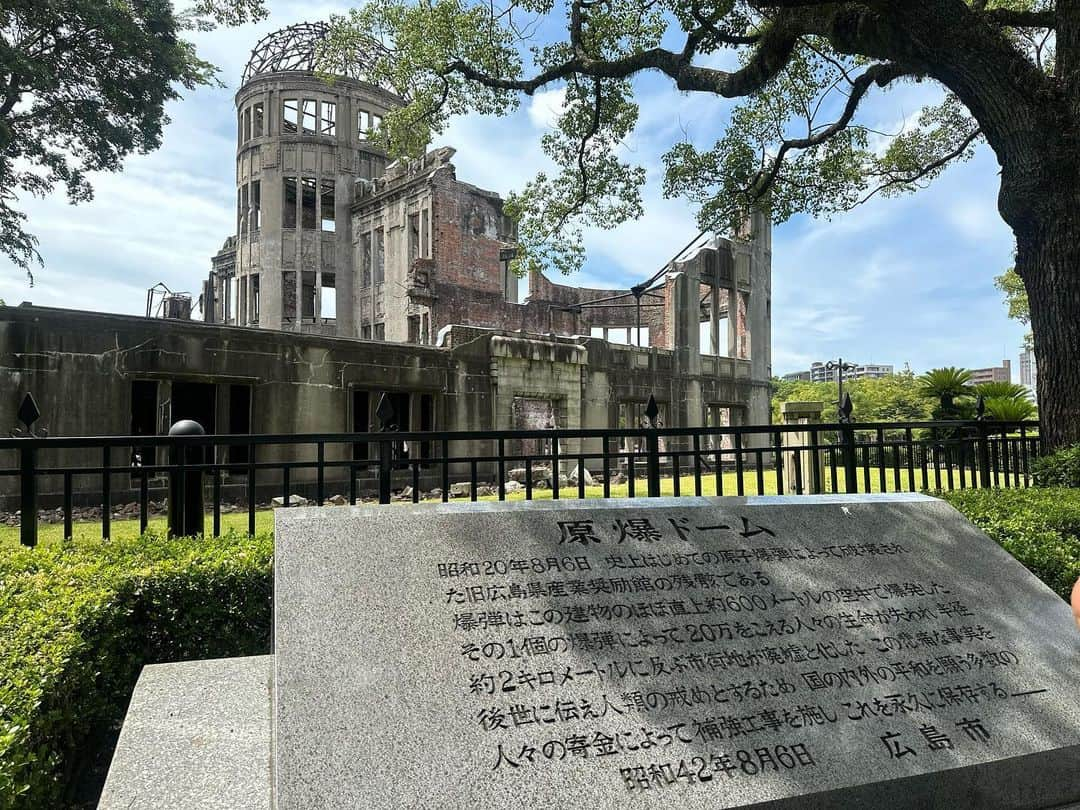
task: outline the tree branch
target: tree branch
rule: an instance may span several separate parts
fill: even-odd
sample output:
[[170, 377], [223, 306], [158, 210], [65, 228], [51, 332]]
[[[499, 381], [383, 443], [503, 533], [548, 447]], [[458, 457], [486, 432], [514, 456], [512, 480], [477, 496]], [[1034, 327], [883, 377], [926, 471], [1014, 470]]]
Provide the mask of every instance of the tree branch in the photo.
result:
[[554, 233], [560, 230], [566, 223], [570, 217], [582, 209], [589, 201], [589, 176], [586, 161], [586, 154], [589, 142], [599, 132], [601, 125], [602, 89], [601, 80], [597, 77], [594, 81], [594, 94], [593, 107], [589, 130], [582, 137], [579, 144], [577, 157], [578, 173], [581, 182], [577, 201], [566, 209], [549, 233]]
[[749, 192], [754, 198], [759, 199], [771, 188], [778, 176], [786, 154], [793, 149], [807, 149], [821, 144], [847, 127], [853, 118], [860, 103], [873, 85], [883, 87], [904, 75], [908, 75], [910, 71], [895, 63], [885, 63], [872, 66], [853, 81], [851, 93], [840, 117], [830, 125], [804, 138], [783, 140], [768, 171], [764, 176], [760, 173], [756, 176]]
[[996, 8], [981, 12], [984, 19], [996, 25], [1020, 28], [1036, 28], [1055, 29], [1057, 24], [1055, 11], [1020, 11], [1001, 8]]
[[687, 47], [681, 54], [660, 48], [648, 49], [611, 60], [597, 59], [579, 54], [528, 79], [506, 79], [488, 74], [461, 60], [455, 60], [445, 67], [443, 74], [456, 73], [490, 88], [521, 92], [531, 96], [539, 89], [553, 82], [566, 79], [575, 74], [606, 79], [624, 79], [644, 70], [657, 69], [672, 78], [680, 90], [709, 92], [728, 98], [746, 96], [761, 88], [788, 64], [802, 29], [775, 21], [762, 36], [748, 63], [738, 71], [730, 72], [692, 65], [693, 47], [692, 36], [688, 38]]
[[893, 176], [879, 185], [857, 203], [861, 204], [888, 188], [899, 185], [908, 185], [914, 183], [962, 155], [982, 133], [980, 129], [976, 128], [966, 136], [956, 148], [939, 158], [921, 167], [917, 170], [907, 175]]
[[[725, 32], [717, 28], [715, 24], [716, 18], [709, 18], [703, 15], [698, 0], [692, 0], [690, 12], [693, 17], [700, 27], [699, 31], [710, 36], [717, 41], [732, 45], [754, 45], [761, 41], [762, 34], [738, 35]], [[701, 36], [699, 40], [705, 38]]]

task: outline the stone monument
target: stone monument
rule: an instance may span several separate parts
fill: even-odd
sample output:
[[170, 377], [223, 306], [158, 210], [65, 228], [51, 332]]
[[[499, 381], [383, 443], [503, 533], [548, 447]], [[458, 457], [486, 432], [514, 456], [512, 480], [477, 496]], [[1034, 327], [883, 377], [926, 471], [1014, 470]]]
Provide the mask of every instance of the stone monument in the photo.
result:
[[[161, 668], [147, 668], [134, 697], [100, 807], [448, 808], [770, 808], [1052, 808], [1080, 801], [1080, 638], [1068, 605], [944, 502], [918, 495], [651, 499], [283, 510], [277, 513], [274, 656], [219, 664], [223, 686], [210, 700], [190, 697], [197, 684], [177, 676], [172, 696], [160, 693]], [[262, 784], [247, 803], [214, 804], [228, 787], [208, 783], [199, 762], [209, 748], [216, 780], [231, 761], [239, 784]], [[169, 718], [169, 767], [148, 762], [163, 745], [147, 717]]]

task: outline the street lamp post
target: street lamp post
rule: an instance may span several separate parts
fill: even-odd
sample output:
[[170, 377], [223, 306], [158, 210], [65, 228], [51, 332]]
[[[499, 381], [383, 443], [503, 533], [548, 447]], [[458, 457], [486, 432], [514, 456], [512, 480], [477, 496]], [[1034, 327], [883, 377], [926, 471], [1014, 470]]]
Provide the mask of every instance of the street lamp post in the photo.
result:
[[842, 358], [838, 358], [836, 361], [830, 360], [825, 365], [826, 371], [837, 371], [838, 387], [838, 395], [837, 404], [839, 411], [839, 421], [847, 421], [843, 412], [844, 402], [843, 385], [845, 372], [850, 372], [855, 371], [857, 367], [855, 364], [844, 362]]
[[852, 409], [849, 397], [845, 399], [843, 389], [844, 373], [856, 370], [856, 366], [851, 363], [845, 363], [841, 357], [835, 361], [829, 360], [825, 366], [827, 371], [836, 371], [838, 380], [838, 421], [842, 426], [838, 434], [843, 446], [842, 454], [845, 476], [845, 488], [848, 493], [853, 493], [857, 492], [855, 433], [850, 426]]

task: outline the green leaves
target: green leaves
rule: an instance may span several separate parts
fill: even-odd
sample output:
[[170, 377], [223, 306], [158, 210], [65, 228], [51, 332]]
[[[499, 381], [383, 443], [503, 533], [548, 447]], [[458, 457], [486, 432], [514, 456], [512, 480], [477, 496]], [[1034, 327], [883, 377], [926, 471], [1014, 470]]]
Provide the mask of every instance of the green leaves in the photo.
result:
[[971, 374], [968, 370], [956, 367], [945, 367], [929, 371], [918, 378], [922, 395], [935, 399], [952, 398], [970, 394]]
[[[854, 420], [861, 422], [888, 422], [925, 420], [930, 418], [932, 401], [925, 398], [921, 391], [917, 378], [909, 372], [874, 378], [845, 380], [844, 391], [852, 397]], [[818, 401], [824, 403], [823, 421], [827, 423], [837, 422], [837, 384], [833, 382], [820, 382], [773, 380], [773, 422], [781, 423], [780, 404], [786, 401]]]
[[268, 649], [271, 617], [273, 543], [269, 535], [254, 538], [233, 534], [213, 540], [182, 538], [168, 540], [153, 536], [86, 546], [44, 546], [34, 549], [0, 548], [0, 808], [64, 806], [63, 762], [85, 743], [92, 728], [119, 722], [142, 665], [155, 662], [265, 653]]
[[1073, 585], [1080, 576], [1080, 489], [973, 489], [934, 493], [948, 501], [1066, 601]]
[[55, 0], [6, 0], [0, 8], [0, 252], [29, 273], [30, 264], [41, 261], [36, 238], [25, 230], [26, 220], [17, 204], [27, 196], [43, 197], [62, 186], [73, 204], [91, 199], [93, 192], [86, 174], [93, 171], [119, 171], [125, 156], [158, 148], [166, 121], [164, 104], [180, 97], [180, 90], [216, 83], [216, 68], [198, 57], [192, 44], [179, 36], [185, 30], [204, 30], [214, 22], [199, 16], [204, 13], [221, 22], [237, 24], [266, 16], [261, 0], [200, 0], [193, 8], [178, 14], [169, 0]]
[[1047, 487], [1071, 487], [1080, 492], [1080, 445], [1074, 445], [1041, 458], [1034, 463], [1032, 472], [1038, 486]]
[[1023, 281], [1013, 267], [1009, 269], [1002, 274], [994, 278], [995, 287], [1004, 294], [1006, 303], [1008, 307], [1008, 316], [1024, 324], [1030, 324], [1030, 306], [1027, 291]]

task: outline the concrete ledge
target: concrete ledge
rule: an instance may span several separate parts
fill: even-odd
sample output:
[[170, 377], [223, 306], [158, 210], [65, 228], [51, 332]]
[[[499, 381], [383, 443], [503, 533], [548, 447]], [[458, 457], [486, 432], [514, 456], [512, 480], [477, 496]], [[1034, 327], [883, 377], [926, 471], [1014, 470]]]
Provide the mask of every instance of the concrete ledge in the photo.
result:
[[167, 808], [202, 808], [206, 810], [266, 810], [271, 807], [271, 699], [274, 656], [261, 656], [145, 666], [136, 685], [99, 805], [99, 810], [157, 810]]

